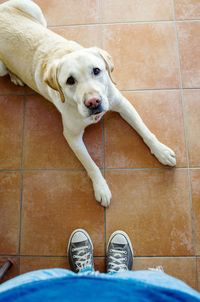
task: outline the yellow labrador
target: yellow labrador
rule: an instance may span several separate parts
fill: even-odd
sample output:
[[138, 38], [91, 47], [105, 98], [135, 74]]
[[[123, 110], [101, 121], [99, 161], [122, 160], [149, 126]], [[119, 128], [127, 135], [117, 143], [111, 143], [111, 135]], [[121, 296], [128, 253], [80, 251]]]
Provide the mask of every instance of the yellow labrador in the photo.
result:
[[119, 112], [122, 117], [139, 133], [151, 151], [162, 164], [172, 166], [176, 164], [175, 154], [172, 150], [160, 142], [150, 131], [146, 126], [134, 108], [126, 98], [121, 94], [112, 81], [111, 76], [113, 65], [111, 56], [105, 51], [96, 47], [92, 48], [84, 48], [76, 42], [69, 41], [47, 29], [46, 22], [41, 10], [35, 3], [30, 0], [10, 0], [0, 5], [0, 77], [9, 74], [12, 82], [18, 85], [26, 84], [41, 95], [54, 104], [61, 114], [63, 123], [64, 135], [70, 146], [86, 170], [92, 181], [96, 200], [106, 207], [110, 204], [111, 197], [111, 193], [107, 184], [99, 169], [90, 156], [83, 142], [82, 138], [85, 127], [101, 120], [102, 116], [109, 110]]

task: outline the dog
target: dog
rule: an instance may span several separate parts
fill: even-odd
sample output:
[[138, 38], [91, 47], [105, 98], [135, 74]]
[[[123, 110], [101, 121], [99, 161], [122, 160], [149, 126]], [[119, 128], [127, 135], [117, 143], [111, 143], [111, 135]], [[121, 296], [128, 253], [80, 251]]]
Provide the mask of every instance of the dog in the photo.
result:
[[54, 104], [62, 116], [63, 128], [63, 134], [71, 148], [85, 168], [92, 182], [96, 200], [106, 207], [110, 204], [111, 197], [111, 193], [107, 184], [99, 169], [90, 156], [84, 144], [82, 139], [85, 128], [89, 125], [99, 122], [106, 112], [110, 110], [118, 112], [122, 117], [126, 121], [137, 131], [156, 158], [164, 165], [175, 166], [176, 162], [175, 153], [168, 147], [160, 142], [152, 132], [146, 126], [135, 109], [125, 97], [120, 92], [112, 80], [113, 62], [111, 57], [106, 51], [96, 47], [85, 48], [73, 41], [67, 40], [46, 28], [47, 24], [40, 7], [30, 0], [10, 0], [0, 5], [0, 77], [9, 74], [12, 82], [17, 85], [27, 85], [35, 91]]

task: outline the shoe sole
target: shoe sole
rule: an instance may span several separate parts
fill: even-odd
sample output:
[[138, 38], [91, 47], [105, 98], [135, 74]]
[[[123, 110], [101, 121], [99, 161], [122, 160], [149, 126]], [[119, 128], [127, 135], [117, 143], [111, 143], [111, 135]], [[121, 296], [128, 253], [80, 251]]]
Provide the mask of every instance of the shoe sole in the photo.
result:
[[132, 244], [129, 237], [124, 231], [118, 230], [113, 233], [111, 235], [108, 242], [107, 246], [107, 250], [106, 250], [108, 254], [108, 248], [110, 243], [115, 235], [118, 234], [123, 235], [126, 239], [130, 247], [132, 254], [133, 257], [134, 255]]
[[93, 244], [91, 239], [88, 233], [83, 229], [77, 229], [75, 230], [74, 230], [70, 236], [68, 243], [67, 250], [67, 256], [69, 253], [69, 249], [71, 241], [71, 240], [73, 236], [76, 232], [81, 232], [85, 234], [85, 235], [88, 239], [92, 247], [92, 252], [93, 250]]

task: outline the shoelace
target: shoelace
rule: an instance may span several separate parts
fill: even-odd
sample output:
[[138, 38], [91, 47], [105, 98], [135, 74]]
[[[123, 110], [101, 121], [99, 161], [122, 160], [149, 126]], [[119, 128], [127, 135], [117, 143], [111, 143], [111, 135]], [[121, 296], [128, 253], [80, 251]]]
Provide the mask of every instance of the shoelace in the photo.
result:
[[127, 252], [126, 251], [120, 250], [111, 249], [110, 252], [113, 253], [113, 256], [110, 256], [109, 259], [110, 260], [109, 264], [110, 268], [109, 267], [109, 272], [112, 272], [128, 270], [128, 268], [126, 264], [124, 263], [127, 259], [128, 258], [122, 256], [127, 254]]
[[74, 257], [73, 258], [77, 260], [75, 260], [75, 264], [76, 266], [78, 271], [79, 271], [87, 267], [91, 267], [91, 257], [90, 252], [85, 252], [90, 248], [87, 246], [83, 246], [85, 247], [77, 247], [72, 249], [72, 252], [77, 252], [77, 254], [72, 256]]

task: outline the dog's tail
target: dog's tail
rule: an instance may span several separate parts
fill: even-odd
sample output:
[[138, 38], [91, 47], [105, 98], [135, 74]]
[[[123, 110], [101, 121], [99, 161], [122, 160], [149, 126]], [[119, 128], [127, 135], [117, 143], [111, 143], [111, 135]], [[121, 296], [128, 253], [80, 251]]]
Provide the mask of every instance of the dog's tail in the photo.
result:
[[42, 12], [42, 11], [38, 5], [31, 0], [10, 0], [2, 4], [8, 6], [13, 7], [21, 11], [30, 16], [38, 23], [39, 23], [45, 27], [47, 27], [47, 23]]

